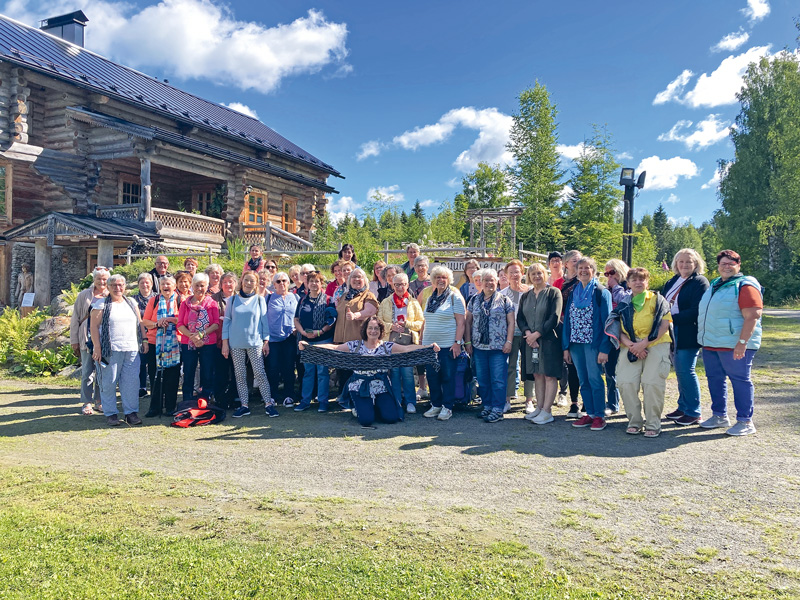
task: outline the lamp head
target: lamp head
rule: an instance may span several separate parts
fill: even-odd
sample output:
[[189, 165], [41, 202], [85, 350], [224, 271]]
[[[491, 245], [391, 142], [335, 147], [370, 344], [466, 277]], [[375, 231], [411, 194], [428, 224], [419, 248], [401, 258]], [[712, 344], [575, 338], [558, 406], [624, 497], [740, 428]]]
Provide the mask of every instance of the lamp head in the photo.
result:
[[634, 179], [635, 173], [635, 169], [631, 168], [622, 168], [620, 178], [619, 185], [627, 187], [631, 187], [635, 185], [635, 181]]

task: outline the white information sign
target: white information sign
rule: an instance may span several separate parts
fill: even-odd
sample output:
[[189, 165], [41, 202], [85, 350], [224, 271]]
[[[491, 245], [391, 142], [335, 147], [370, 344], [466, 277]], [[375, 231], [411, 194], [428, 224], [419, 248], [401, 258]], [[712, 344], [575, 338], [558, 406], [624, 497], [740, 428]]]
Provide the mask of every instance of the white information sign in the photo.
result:
[[34, 303], [35, 293], [25, 293], [22, 300], [21, 307], [33, 307]]
[[[480, 268], [491, 268], [499, 271], [503, 269], [507, 263], [504, 261], [497, 261], [493, 259], [475, 259], [479, 262]], [[454, 272], [463, 272], [466, 259], [454, 259], [450, 260], [438, 261]]]

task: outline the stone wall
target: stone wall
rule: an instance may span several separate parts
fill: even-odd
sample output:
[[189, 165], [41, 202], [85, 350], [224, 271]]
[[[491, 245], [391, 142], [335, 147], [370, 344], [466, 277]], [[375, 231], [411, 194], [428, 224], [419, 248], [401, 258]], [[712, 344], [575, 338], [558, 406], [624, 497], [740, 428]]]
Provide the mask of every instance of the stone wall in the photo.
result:
[[[60, 294], [62, 289], [68, 289], [70, 283], [76, 283], [87, 275], [87, 266], [86, 247], [54, 247], [52, 253], [51, 280], [51, 299]], [[22, 265], [29, 264], [31, 272], [35, 274], [35, 250], [33, 244], [15, 243], [12, 250], [11, 269], [11, 306], [17, 307], [18, 278]]]

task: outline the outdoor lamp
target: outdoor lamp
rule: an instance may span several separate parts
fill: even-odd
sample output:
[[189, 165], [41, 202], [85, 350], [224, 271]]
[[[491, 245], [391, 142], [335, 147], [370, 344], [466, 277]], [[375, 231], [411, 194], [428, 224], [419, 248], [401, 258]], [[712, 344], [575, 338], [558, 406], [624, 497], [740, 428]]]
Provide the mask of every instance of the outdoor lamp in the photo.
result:
[[632, 168], [622, 168], [620, 178], [619, 185], [624, 186], [634, 186], [635, 184], [634, 180], [635, 174], [635, 170]]

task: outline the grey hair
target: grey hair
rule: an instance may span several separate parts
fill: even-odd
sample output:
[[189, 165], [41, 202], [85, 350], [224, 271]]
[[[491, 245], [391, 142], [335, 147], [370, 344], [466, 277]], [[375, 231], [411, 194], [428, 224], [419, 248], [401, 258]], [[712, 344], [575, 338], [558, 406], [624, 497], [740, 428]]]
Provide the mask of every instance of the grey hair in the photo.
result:
[[221, 276], [222, 275], [224, 271], [221, 265], [216, 263], [213, 263], [208, 265], [204, 271], [207, 274], [214, 271], [219, 271]]
[[365, 282], [369, 281], [368, 280], [366, 274], [360, 267], [356, 267], [349, 275], [347, 281], [347, 285], [348, 289], [352, 289], [350, 283], [350, 282], [354, 275], [359, 274], [363, 277]]
[[120, 280], [122, 281], [123, 285], [127, 284], [126, 278], [121, 274], [115, 274], [110, 276], [108, 282], [108, 286], [110, 287], [115, 283]]
[[202, 273], [198, 272], [193, 277], [192, 282], [192, 286], [196, 283], [200, 281], [205, 282], [208, 286], [209, 280], [208, 276], [206, 273]]
[[407, 284], [408, 282], [408, 277], [406, 273], [401, 270], [394, 275], [392, 283], [393, 283], [395, 278], [400, 277], [404, 279]]
[[174, 277], [170, 275], [164, 275], [160, 277], [159, 278], [159, 282], [160, 284], [164, 282], [171, 281], [173, 285], [176, 285], [176, 281]]
[[383, 278], [388, 281], [388, 277], [387, 274], [389, 270], [394, 270], [396, 274], [402, 271], [402, 269], [399, 265], [390, 264], [385, 267], [384, 268], [382, 272]]
[[93, 282], [96, 282], [102, 274], [110, 275], [110, 272], [108, 268], [101, 266], [97, 266], [92, 272]]
[[406, 253], [409, 249], [413, 249], [417, 251], [418, 253], [420, 250], [420, 248], [418, 244], [414, 243], [411, 243], [406, 246]]
[[301, 270], [316, 271], [316, 269], [315, 265], [308, 263], [306, 263], [301, 266]]
[[564, 264], [573, 258], [575, 258], [580, 259], [582, 256], [581, 252], [578, 250], [570, 250], [564, 254], [563, 259]]
[[152, 283], [152, 278], [150, 273], [146, 272], [141, 272], [143, 273], [140, 273], [137, 279], [137, 284], [144, 278], [149, 279]]
[[414, 267], [418, 264], [424, 263], [429, 265], [429, 258], [423, 255], [421, 255], [416, 258], [414, 262]]
[[438, 276], [442, 275], [446, 275], [449, 286], [453, 284], [453, 272], [447, 266], [440, 264], [436, 264], [430, 272], [430, 276], [432, 280], [435, 280]]
[[221, 275], [220, 280], [220, 282], [225, 279], [227, 278], [231, 278], [238, 282], [238, 278], [237, 274], [231, 271], [228, 271]]
[[492, 268], [483, 268], [485, 269], [481, 269], [481, 280], [487, 276], [492, 276], [495, 280], [500, 279], [496, 270]]

